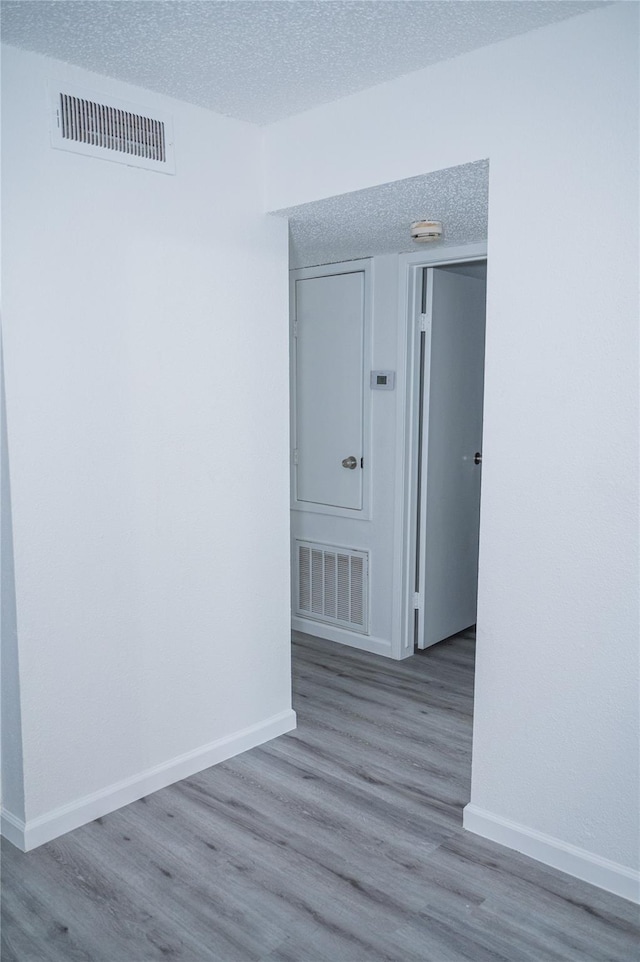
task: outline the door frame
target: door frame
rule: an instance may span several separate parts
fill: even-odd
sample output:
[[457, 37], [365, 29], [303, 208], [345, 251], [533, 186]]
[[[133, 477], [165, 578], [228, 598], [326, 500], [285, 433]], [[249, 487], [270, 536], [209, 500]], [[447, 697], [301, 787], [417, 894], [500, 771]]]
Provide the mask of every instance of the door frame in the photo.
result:
[[419, 404], [420, 322], [422, 311], [422, 292], [423, 272], [424, 268], [466, 263], [487, 259], [487, 241], [449, 249], [439, 248], [399, 256], [399, 295], [398, 316], [406, 320], [398, 325], [398, 373], [402, 375], [404, 404], [398, 396], [396, 432], [396, 489], [394, 527], [394, 570], [396, 574], [393, 595], [393, 616], [392, 657], [400, 660], [414, 654], [414, 619], [415, 567], [417, 532], [417, 503]]
[[[366, 376], [372, 365], [373, 278], [374, 266], [371, 258], [360, 258], [351, 261], [291, 270], [289, 274], [290, 292], [289, 301], [290, 329], [290, 508], [294, 511], [372, 521], [371, 418], [371, 396]], [[363, 334], [361, 414], [362, 420], [362, 448], [361, 455], [363, 459], [362, 496], [362, 509], [356, 509], [299, 501], [297, 497], [297, 485], [296, 466], [294, 456], [297, 440], [296, 406], [297, 376], [296, 284], [298, 280], [351, 273], [364, 272]]]

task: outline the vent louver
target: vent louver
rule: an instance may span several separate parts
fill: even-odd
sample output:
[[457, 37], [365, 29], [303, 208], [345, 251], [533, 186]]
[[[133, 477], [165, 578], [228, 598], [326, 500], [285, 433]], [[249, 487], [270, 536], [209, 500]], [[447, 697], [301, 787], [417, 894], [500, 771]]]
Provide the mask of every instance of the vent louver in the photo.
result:
[[363, 633], [368, 633], [367, 607], [368, 553], [307, 542], [297, 542], [297, 597], [296, 613], [300, 616], [342, 626]]
[[166, 161], [164, 124], [160, 121], [98, 103], [60, 93], [62, 138], [93, 145], [164, 162]]
[[53, 109], [52, 142], [54, 147], [129, 165], [170, 173], [174, 171], [170, 118], [157, 116], [157, 112], [121, 102], [102, 102], [99, 98], [67, 89], [63, 91], [57, 90], [53, 96]]

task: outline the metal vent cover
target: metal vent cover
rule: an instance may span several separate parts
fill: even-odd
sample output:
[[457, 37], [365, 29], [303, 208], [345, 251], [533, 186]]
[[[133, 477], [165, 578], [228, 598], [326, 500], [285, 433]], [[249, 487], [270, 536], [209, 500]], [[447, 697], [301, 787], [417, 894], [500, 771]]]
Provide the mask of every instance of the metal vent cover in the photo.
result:
[[368, 552], [308, 542], [296, 541], [296, 600], [295, 609], [298, 616], [337, 625], [366, 634], [368, 630]]
[[98, 96], [85, 91], [71, 90], [66, 84], [63, 88], [56, 87], [52, 93], [52, 145], [57, 148], [147, 169], [173, 174], [175, 170], [171, 124], [171, 118], [167, 115], [159, 116], [157, 111], [111, 99], [107, 102]]

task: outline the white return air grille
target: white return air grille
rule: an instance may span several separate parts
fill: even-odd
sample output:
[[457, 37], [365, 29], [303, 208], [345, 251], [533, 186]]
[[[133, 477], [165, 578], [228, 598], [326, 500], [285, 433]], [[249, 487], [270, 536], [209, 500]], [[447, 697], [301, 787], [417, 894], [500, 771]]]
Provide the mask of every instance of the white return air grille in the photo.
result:
[[157, 117], [157, 112], [121, 102], [104, 102], [86, 92], [81, 93], [66, 89], [53, 92], [52, 145], [57, 148], [126, 164], [169, 173], [175, 173], [170, 117]]
[[341, 626], [363, 633], [368, 633], [368, 553], [306, 542], [296, 541], [297, 561], [297, 586], [296, 613], [300, 616]]

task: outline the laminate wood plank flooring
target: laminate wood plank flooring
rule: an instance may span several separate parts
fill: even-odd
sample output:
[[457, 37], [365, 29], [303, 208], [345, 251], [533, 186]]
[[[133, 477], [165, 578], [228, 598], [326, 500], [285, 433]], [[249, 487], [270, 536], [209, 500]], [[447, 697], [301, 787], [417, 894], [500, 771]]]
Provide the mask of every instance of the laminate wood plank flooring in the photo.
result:
[[398, 663], [303, 635], [294, 637], [294, 706], [298, 713], [298, 730], [154, 794], [25, 855], [4, 841], [2, 853], [2, 962], [303, 962], [632, 962], [637, 959], [640, 931], [637, 906], [461, 830], [462, 809], [469, 799], [474, 641], [468, 632]]

